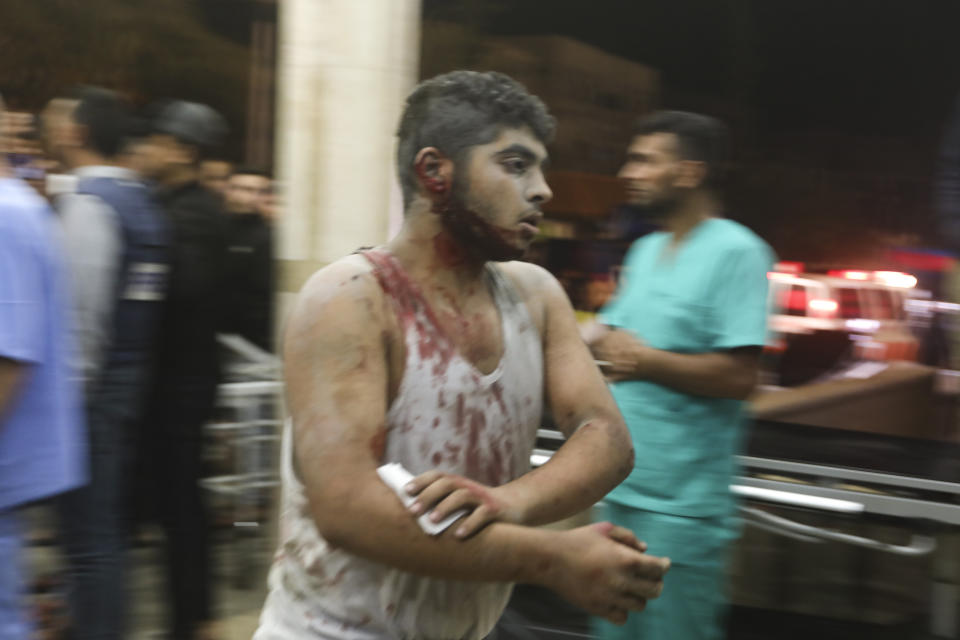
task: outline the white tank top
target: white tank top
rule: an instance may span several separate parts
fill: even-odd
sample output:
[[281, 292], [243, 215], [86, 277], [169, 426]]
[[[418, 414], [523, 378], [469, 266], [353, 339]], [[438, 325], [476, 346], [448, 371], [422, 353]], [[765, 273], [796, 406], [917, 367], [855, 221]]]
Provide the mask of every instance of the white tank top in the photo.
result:
[[[484, 375], [463, 358], [439, 326], [420, 291], [391, 254], [381, 249], [364, 252], [398, 317], [406, 346], [405, 368], [398, 393], [387, 414], [388, 433], [383, 463], [398, 462], [415, 475], [433, 469], [459, 474], [491, 486], [504, 484], [527, 472], [542, 412], [543, 362], [541, 338], [522, 301], [495, 265], [487, 266], [487, 279], [501, 317], [504, 352], [496, 370]], [[441, 580], [413, 575], [330, 547], [316, 530], [302, 485], [293, 471], [290, 425], [285, 428], [281, 468], [283, 481], [280, 544], [269, 578], [270, 590], [254, 640], [372, 640], [387, 639], [432, 640], [477, 640], [489, 634], [509, 600], [512, 584]]]

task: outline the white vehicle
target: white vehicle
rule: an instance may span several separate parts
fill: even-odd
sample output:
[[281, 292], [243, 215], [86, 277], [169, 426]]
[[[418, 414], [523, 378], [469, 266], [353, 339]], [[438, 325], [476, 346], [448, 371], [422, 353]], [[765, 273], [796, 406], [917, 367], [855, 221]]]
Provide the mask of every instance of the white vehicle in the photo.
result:
[[827, 274], [789, 273], [778, 270], [769, 274], [769, 325], [773, 341], [772, 352], [780, 355], [778, 370], [784, 384], [801, 382], [833, 368], [845, 358], [861, 360], [916, 360], [919, 341], [911, 332], [906, 315], [906, 302], [913, 294], [917, 279], [906, 273], [883, 271], [835, 271]]

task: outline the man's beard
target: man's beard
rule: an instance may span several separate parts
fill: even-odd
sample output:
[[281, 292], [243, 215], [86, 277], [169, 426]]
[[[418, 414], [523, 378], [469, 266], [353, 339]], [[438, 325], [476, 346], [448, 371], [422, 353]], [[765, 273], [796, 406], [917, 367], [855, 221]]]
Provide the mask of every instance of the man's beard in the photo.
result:
[[679, 198], [675, 195], [669, 195], [651, 201], [639, 203], [630, 203], [630, 208], [643, 218], [653, 222], [659, 222], [668, 217], [679, 205]]
[[467, 180], [460, 180], [455, 175], [449, 196], [435, 209], [439, 214], [443, 226], [464, 252], [478, 261], [508, 261], [522, 258], [527, 250], [515, 244], [520, 232], [502, 228], [494, 225], [469, 205], [466, 197], [469, 187]]

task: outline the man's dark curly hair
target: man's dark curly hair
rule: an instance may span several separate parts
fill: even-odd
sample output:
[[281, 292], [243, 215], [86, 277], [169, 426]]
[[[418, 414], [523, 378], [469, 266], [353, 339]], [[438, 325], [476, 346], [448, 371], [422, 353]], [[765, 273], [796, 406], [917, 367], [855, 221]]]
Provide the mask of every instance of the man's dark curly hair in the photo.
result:
[[528, 127], [542, 143], [547, 144], [552, 140], [555, 128], [555, 121], [542, 101], [528, 92], [520, 83], [501, 73], [466, 71], [461, 70], [440, 75], [423, 82], [408, 96], [397, 132], [398, 139], [397, 156], [398, 176], [403, 193], [405, 206], [409, 204], [416, 190], [416, 177], [413, 163], [418, 152], [425, 147], [435, 147], [456, 163], [461, 162], [472, 147], [488, 143], [495, 139], [503, 128]]
[[130, 125], [130, 116], [126, 105], [120, 95], [113, 91], [99, 87], [89, 86], [83, 86], [73, 89], [68, 95], [78, 103], [73, 113], [73, 121], [87, 128], [87, 146], [107, 158], [112, 158], [120, 152]]

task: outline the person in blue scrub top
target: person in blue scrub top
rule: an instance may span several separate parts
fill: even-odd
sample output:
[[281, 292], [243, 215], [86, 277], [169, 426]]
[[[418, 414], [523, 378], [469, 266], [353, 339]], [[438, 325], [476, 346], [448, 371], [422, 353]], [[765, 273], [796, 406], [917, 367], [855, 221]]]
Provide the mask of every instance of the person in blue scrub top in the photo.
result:
[[660, 224], [661, 230], [638, 239], [628, 252], [617, 296], [598, 314], [600, 323], [584, 331], [596, 359], [601, 362], [634, 441], [635, 468], [628, 478], [605, 498], [606, 519], [631, 529], [648, 544], [649, 553], [671, 558], [673, 569], [665, 579], [663, 595], [621, 627], [597, 620], [595, 628], [600, 639], [703, 640], [725, 637], [726, 569], [730, 548], [737, 535], [734, 500], [729, 489], [745, 429], [744, 400], [754, 388], [766, 332], [767, 273], [775, 260], [770, 247], [749, 229], [723, 216], [718, 190], [728, 147], [726, 126], [711, 117], [685, 112], [658, 112], [639, 121], [619, 176], [626, 181], [630, 204]]
[[[86, 481], [86, 445], [77, 380], [72, 372], [66, 277], [61, 262], [54, 214], [44, 200], [24, 182], [13, 177], [4, 150], [0, 147], [0, 637], [4, 640], [28, 640], [34, 634], [25, 607], [25, 579], [23, 573], [24, 506], [74, 488]], [[3, 121], [3, 105], [0, 97], [0, 127]]]

